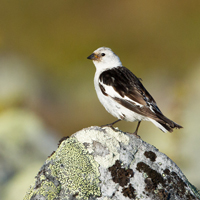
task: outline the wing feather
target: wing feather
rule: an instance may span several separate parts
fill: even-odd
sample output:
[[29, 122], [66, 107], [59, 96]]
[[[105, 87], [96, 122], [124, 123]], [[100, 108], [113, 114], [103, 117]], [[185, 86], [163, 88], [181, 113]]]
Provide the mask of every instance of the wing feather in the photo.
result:
[[[112, 97], [118, 97], [119, 94], [122, 99], [132, 101], [137, 104], [143, 106], [152, 107], [152, 110], [156, 110], [160, 112], [161, 112], [157, 106], [155, 101], [151, 95], [148, 92], [140, 81], [131, 71], [124, 67], [117, 67], [109, 70], [104, 71], [100, 76], [100, 83], [105, 89], [107, 85], [108, 86], [112, 87], [115, 91], [117, 95], [116, 96], [112, 95]], [[108, 93], [109, 95], [112, 93]]]

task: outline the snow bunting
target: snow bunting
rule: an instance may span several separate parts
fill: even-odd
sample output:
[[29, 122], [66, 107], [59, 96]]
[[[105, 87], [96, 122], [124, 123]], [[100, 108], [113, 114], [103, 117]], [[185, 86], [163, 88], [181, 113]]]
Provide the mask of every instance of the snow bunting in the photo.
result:
[[150, 121], [160, 129], [164, 132], [172, 132], [174, 128], [183, 128], [163, 115], [152, 96], [148, 92], [140, 81], [130, 70], [123, 66], [119, 58], [110, 48], [105, 47], [101, 47], [96, 50], [89, 56], [87, 58], [92, 60], [96, 68], [96, 71], [94, 79], [95, 90], [100, 101], [107, 111], [115, 117], [119, 119], [118, 120], [108, 125], [112, 127], [112, 125], [119, 121], [124, 120], [132, 122], [134, 121], [138, 121], [137, 127], [134, 133], [136, 136], [141, 121], [143, 120]]

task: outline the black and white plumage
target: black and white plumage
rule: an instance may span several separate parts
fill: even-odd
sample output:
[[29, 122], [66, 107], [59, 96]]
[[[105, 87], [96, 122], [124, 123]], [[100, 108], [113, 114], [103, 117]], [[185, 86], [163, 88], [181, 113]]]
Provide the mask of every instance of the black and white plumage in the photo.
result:
[[[134, 121], [138, 121], [138, 125], [136, 129], [135, 133], [136, 135], [141, 121], [143, 120], [150, 121], [154, 124], [164, 132], [172, 132], [174, 128], [183, 128], [163, 115], [153, 98], [145, 88], [138, 78], [128, 69], [123, 66], [119, 58], [110, 48], [105, 47], [101, 47], [96, 50], [89, 56], [87, 58], [92, 60], [96, 68], [96, 71], [94, 79], [95, 90], [100, 101], [107, 111], [115, 117], [119, 119], [116, 122], [123, 120], [132, 122]], [[109, 125], [113, 125], [115, 122], [114, 122]]]

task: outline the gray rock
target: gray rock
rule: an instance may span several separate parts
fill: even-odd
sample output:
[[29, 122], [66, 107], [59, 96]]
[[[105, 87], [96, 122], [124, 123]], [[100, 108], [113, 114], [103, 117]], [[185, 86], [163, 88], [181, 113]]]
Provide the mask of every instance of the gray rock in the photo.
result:
[[95, 199], [100, 200], [106, 200], [151, 199], [160, 200], [199, 199], [200, 193], [196, 188], [189, 183], [187, 179], [175, 163], [164, 154], [160, 152], [153, 146], [145, 142], [141, 139], [133, 135], [126, 133], [107, 127], [102, 128], [98, 127], [89, 127], [74, 134], [69, 138], [63, 138], [60, 142], [58, 149], [47, 159], [35, 178], [34, 184], [31, 186], [24, 199], [25, 200], [39, 200], [48, 199], [65, 200], [80, 199], [91, 200]]

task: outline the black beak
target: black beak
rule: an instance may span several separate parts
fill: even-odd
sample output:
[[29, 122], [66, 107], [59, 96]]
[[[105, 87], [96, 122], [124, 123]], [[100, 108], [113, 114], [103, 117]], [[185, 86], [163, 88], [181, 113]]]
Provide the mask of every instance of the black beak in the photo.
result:
[[98, 59], [97, 58], [97, 55], [93, 53], [91, 55], [87, 57], [87, 59], [94, 60]]

